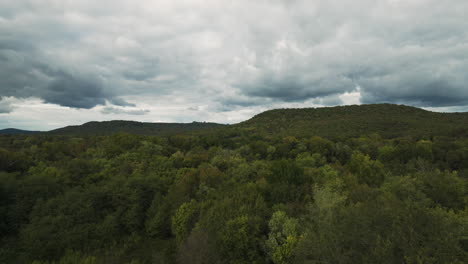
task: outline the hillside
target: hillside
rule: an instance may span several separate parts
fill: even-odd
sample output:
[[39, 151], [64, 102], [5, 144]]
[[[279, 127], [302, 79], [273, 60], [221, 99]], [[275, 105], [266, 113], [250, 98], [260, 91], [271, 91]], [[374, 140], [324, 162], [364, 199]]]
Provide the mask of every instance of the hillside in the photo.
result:
[[277, 109], [264, 112], [255, 116], [249, 120], [238, 124], [237, 127], [250, 130], [254, 130], [258, 132], [283, 135], [304, 136], [316, 135], [329, 138], [338, 138], [354, 137], [376, 133], [387, 138], [403, 136], [468, 136], [468, 113], [444, 113], [432, 112], [410, 106], [387, 104], [373, 104], [371, 105], [360, 105], [317, 108], [287, 109]]
[[77, 126], [69, 126], [47, 132], [48, 134], [59, 135], [105, 135], [119, 133], [124, 133], [144, 135], [165, 135], [177, 133], [183, 133], [207, 129], [225, 126], [221, 124], [201, 122], [183, 123], [147, 123], [131, 121], [104, 121], [102, 122], [90, 122]]
[[[118, 133], [123, 133], [143, 135], [166, 135], [190, 133], [208, 134], [212, 132], [224, 134], [239, 130], [249, 133], [254, 133], [284, 136], [309, 137], [315, 135], [332, 139], [355, 137], [377, 133], [386, 138], [392, 138], [406, 136], [424, 137], [437, 136], [468, 136], [468, 113], [446, 113], [432, 112], [410, 106], [387, 104], [373, 104], [367, 105], [339, 106], [335, 107], [288, 109], [276, 109], [263, 112], [246, 121], [232, 125], [226, 125], [204, 122], [180, 123], [147, 123], [131, 121], [117, 121], [89, 122], [82, 125], [70, 126], [46, 132], [51, 135], [106, 135]], [[28, 134], [41, 133], [36, 131], [28, 131], [13, 129], [0, 130], [0, 134]]]
[[0, 130], [0, 134], [7, 135], [25, 135], [41, 133], [40, 131], [33, 131], [23, 130], [12, 128], [6, 128], [8, 129], [4, 129]]

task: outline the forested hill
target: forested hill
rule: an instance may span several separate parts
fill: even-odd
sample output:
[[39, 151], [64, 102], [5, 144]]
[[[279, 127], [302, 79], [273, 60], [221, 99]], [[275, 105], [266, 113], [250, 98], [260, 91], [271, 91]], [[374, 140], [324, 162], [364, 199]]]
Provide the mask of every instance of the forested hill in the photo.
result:
[[[296, 109], [268, 111], [240, 124], [224, 126], [206, 123], [178, 124], [153, 124], [121, 121], [88, 123], [82, 126], [64, 128], [51, 132], [64, 135], [0, 135], [0, 263], [31, 264], [162, 264], [216, 264], [397, 263], [468, 264], [468, 159], [467, 114], [440, 114], [409, 107], [390, 105], [365, 105], [315, 109]], [[425, 133], [441, 133], [449, 136], [419, 137]]]
[[[235, 125], [227, 125], [205, 122], [179, 123], [149, 123], [130, 121], [117, 121], [89, 122], [82, 125], [64, 127], [43, 133], [51, 135], [108, 135], [118, 133], [161, 136], [179, 134], [208, 134], [212, 132], [227, 133], [240, 130], [248, 133], [252, 132], [271, 135], [304, 137], [319, 136], [331, 139], [357, 137], [364, 135], [378, 134], [385, 138], [394, 138], [404, 136], [424, 137], [439, 136], [462, 137], [468, 136], [468, 113], [444, 113], [432, 112], [410, 106], [387, 104], [372, 104], [368, 105], [361, 105], [315, 108], [283, 109], [270, 110], [259, 114], [248, 120]], [[40, 133], [35, 131], [27, 131], [12, 129], [0, 130], [0, 134], [25, 134]]]
[[42, 133], [39, 131], [33, 131], [23, 130], [11, 128], [6, 128], [8, 129], [4, 129], [0, 130], [0, 135], [20, 135], [18, 134], [24, 135], [35, 134]]
[[387, 104], [371, 104], [369, 105], [359, 105], [316, 108], [284, 109], [270, 110], [257, 115], [251, 119], [236, 125], [242, 128], [270, 134], [294, 136], [310, 136], [315, 135], [330, 138], [343, 138], [374, 134], [376, 133], [386, 138], [400, 137], [405, 135], [410, 136], [468, 136], [468, 113], [444, 113], [432, 112], [410, 106]]
[[123, 133], [143, 135], [167, 135], [177, 133], [177, 134], [225, 126], [221, 124], [204, 122], [180, 123], [149, 123], [130, 121], [117, 121], [90, 122], [77, 126], [69, 126], [50, 131], [47, 134], [66, 135], [106, 135], [118, 133]]

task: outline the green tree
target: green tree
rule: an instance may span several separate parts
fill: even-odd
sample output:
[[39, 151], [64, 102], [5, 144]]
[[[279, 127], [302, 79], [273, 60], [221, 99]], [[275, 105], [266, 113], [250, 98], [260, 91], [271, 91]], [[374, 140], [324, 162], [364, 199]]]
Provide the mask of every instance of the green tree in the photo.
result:
[[189, 202], [183, 203], [177, 210], [175, 214], [172, 218], [172, 232], [175, 236], [178, 244], [182, 243], [188, 236], [191, 230], [194, 226], [196, 222], [198, 206], [196, 200], [192, 200]]
[[228, 263], [262, 263], [262, 256], [260, 252], [260, 227], [255, 218], [252, 218], [246, 215], [243, 215], [227, 221], [221, 231], [220, 237], [221, 243], [220, 250]]
[[370, 186], [377, 187], [381, 185], [385, 178], [385, 174], [383, 164], [378, 161], [371, 160], [369, 156], [359, 153], [354, 153], [351, 158], [347, 165], [351, 173], [355, 174], [357, 176], [359, 183], [366, 184]]
[[291, 263], [293, 257], [293, 253], [298, 242], [300, 238], [298, 229], [299, 229], [297, 220], [293, 218], [288, 217], [284, 211], [278, 211], [273, 214], [268, 224], [270, 230], [266, 244], [267, 251], [268, 255], [272, 261], [276, 264], [286, 264]]

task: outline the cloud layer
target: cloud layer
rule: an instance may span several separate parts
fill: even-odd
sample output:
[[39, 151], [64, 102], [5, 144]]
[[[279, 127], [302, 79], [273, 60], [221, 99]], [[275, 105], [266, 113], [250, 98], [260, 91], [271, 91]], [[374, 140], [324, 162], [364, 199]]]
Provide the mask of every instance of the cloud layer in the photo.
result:
[[[185, 109], [187, 117], [196, 112], [198, 117], [212, 117], [223, 112], [239, 113], [247, 108], [256, 110], [299, 103], [305, 106], [343, 104], [343, 95], [359, 93], [361, 103], [376, 103], [381, 102], [402, 103], [425, 107], [462, 107], [468, 105], [468, 22], [466, 18], [468, 2], [464, 0], [437, 1], [433, 0], [340, 0], [314, 1], [298, 0], [222, 1], [216, 0], [152, 1], [138, 0], [132, 1], [114, 0], [90, 1], [24, 0], [0, 2], [0, 97], [39, 98], [42, 102], [67, 107], [105, 113], [161, 116], [165, 113], [153, 113], [151, 106], [170, 102], [179, 109]], [[15, 110], [0, 102], [0, 112], [6, 114]], [[125, 111], [125, 106], [134, 108]]]

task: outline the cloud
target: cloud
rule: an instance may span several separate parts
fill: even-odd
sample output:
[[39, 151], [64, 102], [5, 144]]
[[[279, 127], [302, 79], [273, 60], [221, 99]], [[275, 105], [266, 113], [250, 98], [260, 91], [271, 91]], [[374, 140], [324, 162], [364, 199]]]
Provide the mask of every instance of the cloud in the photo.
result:
[[102, 79], [91, 73], [86, 73], [86, 68], [67, 71], [67, 67], [51, 64], [47, 64], [47, 59], [32, 47], [25, 45], [15, 45], [16, 42], [4, 41], [0, 38], [0, 96], [11, 96], [19, 98], [37, 97], [42, 99], [46, 102], [74, 108], [83, 108], [90, 109], [97, 105], [103, 105], [108, 100], [118, 105], [128, 105], [130, 104], [117, 97], [113, 91], [106, 88]]
[[[319, 1], [297, 0], [222, 1], [216, 0], [199, 0], [183, 1], [161, 0], [156, 1], [142, 0], [63, 1], [47, 0], [41, 1], [26, 0], [22, 1], [1, 1], [0, 6], [0, 97], [39, 98], [45, 102], [100, 113], [102, 107], [147, 109], [142, 102], [153, 105], [170, 102], [174, 107], [168, 115], [198, 113], [210, 118], [231, 114], [239, 117], [243, 113], [289, 105], [335, 105], [349, 102], [374, 103], [384, 102], [409, 104], [426, 107], [452, 107], [468, 105], [468, 22], [464, 10], [468, 10], [468, 2], [464, 0], [452, 0], [448, 3], [434, 0], [323, 0]], [[180, 113], [173, 109], [186, 109], [195, 105], [204, 106], [202, 111], [191, 110]]]
[[0, 98], [0, 114], [7, 114], [12, 112], [14, 108], [9, 100], [4, 98]]
[[192, 111], [199, 111], [200, 109], [200, 107], [198, 106], [194, 106], [192, 107], [188, 107], [187, 110]]
[[332, 106], [340, 105], [344, 103], [342, 99], [341, 99], [339, 95], [330, 95], [325, 97], [315, 98], [313, 101], [314, 103], [319, 105]]
[[46, 102], [58, 104], [64, 106], [79, 108], [86, 108], [88, 109], [100, 104], [104, 104], [106, 97], [102, 87], [98, 82], [94, 82], [88, 79], [76, 78], [67, 74], [65, 74], [57, 78], [48, 85], [41, 96]]
[[383, 102], [404, 103], [422, 106], [442, 106], [467, 104], [468, 94], [468, 75], [464, 72], [468, 65], [468, 30], [468, 22], [458, 10], [468, 8], [468, 3], [461, 1], [452, 1], [452, 5], [443, 5], [435, 1], [323, 1], [315, 2], [295, 1], [279, 11], [277, 15], [282, 24], [274, 24], [278, 27], [276, 39], [273, 32], [267, 35], [270, 39], [270, 45], [265, 45], [251, 56], [246, 56], [238, 64], [239, 69], [234, 84], [244, 95], [269, 98], [282, 101], [304, 101], [308, 99], [352, 92], [360, 86], [363, 103], [374, 103]]
[[130, 109], [114, 107], [110, 106], [105, 106], [101, 111], [101, 113], [106, 114], [116, 114], [135, 115], [145, 115], [149, 113], [151, 111], [144, 109]]

